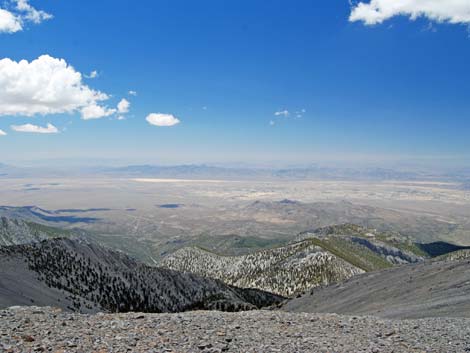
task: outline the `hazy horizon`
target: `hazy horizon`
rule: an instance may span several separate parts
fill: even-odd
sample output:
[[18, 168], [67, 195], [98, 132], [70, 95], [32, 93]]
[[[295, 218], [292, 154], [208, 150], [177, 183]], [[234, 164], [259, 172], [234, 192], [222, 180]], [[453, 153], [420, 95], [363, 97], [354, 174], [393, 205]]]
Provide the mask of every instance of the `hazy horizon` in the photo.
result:
[[469, 164], [465, 160], [457, 161], [453, 158], [441, 159], [401, 159], [379, 160], [359, 160], [355, 159], [345, 160], [314, 160], [307, 162], [265, 161], [244, 162], [240, 161], [197, 161], [191, 160], [183, 161], [164, 161], [152, 159], [90, 158], [59, 158], [57, 159], [17, 160], [0, 160], [0, 165], [24, 168], [45, 168], [56, 169], [79, 168], [120, 168], [134, 166], [171, 167], [189, 166], [202, 167], [211, 167], [231, 169], [264, 170], [289, 169], [325, 169], [329, 168], [344, 169], [366, 170], [371, 169], [384, 169], [396, 171], [425, 171], [434, 172], [459, 171], [467, 169]]

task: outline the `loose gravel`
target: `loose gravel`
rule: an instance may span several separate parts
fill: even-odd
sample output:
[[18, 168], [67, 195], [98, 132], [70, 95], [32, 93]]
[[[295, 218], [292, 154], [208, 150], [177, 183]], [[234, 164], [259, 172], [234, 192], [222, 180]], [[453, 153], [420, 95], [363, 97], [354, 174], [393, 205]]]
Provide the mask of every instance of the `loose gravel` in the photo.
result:
[[416, 320], [386, 320], [373, 317], [343, 316], [332, 314], [291, 313], [276, 311], [256, 311], [233, 313], [210, 311], [199, 311], [176, 314], [101, 314], [86, 315], [64, 312], [54, 308], [24, 307], [14, 307], [0, 311], [0, 352], [94, 352], [98, 353], [115, 352], [283, 352], [372, 352], [376, 353], [399, 352], [432, 352], [447, 353], [470, 352], [470, 319], [458, 318], [436, 318]]

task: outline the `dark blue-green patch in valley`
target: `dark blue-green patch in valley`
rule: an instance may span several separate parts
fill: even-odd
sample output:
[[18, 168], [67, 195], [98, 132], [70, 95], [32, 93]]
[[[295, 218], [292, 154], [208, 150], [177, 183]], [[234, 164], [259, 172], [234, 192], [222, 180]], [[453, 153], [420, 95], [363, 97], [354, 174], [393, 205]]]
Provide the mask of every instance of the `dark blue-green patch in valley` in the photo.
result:
[[77, 213], [94, 212], [109, 211], [112, 209], [106, 208], [89, 208], [87, 209], [59, 209], [55, 211], [58, 213]]
[[163, 208], [170, 209], [174, 209], [179, 208], [183, 206], [182, 204], [160, 204], [162, 205], [158, 205], [158, 207]]
[[19, 208], [4, 206], [0, 206], [0, 210], [6, 210], [4, 211], [13, 210], [21, 210], [25, 211], [27, 216], [34, 216], [44, 221], [57, 223], [61, 222], [72, 223], [92, 223], [96, 222], [100, 220], [99, 218], [91, 217], [62, 216], [59, 216], [60, 212], [56, 211], [52, 211], [44, 209], [35, 206], [31, 206], [17, 207]]

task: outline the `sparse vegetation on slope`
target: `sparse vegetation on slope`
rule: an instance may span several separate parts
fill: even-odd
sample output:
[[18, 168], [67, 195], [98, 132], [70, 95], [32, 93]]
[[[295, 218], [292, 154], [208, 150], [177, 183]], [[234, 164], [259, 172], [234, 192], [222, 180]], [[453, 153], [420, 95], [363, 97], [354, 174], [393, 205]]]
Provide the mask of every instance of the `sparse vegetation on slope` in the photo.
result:
[[[214, 309], [230, 311], [247, 310], [277, 303], [283, 298], [272, 294], [254, 290], [246, 290], [228, 286], [217, 280], [203, 278], [190, 274], [182, 274], [175, 271], [147, 266], [137, 262], [122, 253], [112, 251], [83, 240], [55, 239], [37, 243], [0, 248], [0, 258], [2, 265], [23, 273], [29, 271], [36, 273], [37, 280], [51, 288], [63, 292], [63, 297], [73, 304], [66, 309], [78, 311], [93, 309], [90, 303], [94, 303], [102, 310], [114, 312], [140, 311], [145, 312], [175, 312], [193, 309]], [[18, 288], [7, 288], [13, 295], [15, 291], [22, 293], [21, 282]], [[0, 294], [2, 289], [0, 284]]]
[[28, 222], [16, 219], [12, 219], [5, 217], [0, 217], [0, 246], [4, 246], [24, 244], [42, 241], [43, 240], [58, 237], [67, 237], [72, 235], [71, 231], [51, 227], [30, 222]]
[[380, 232], [375, 229], [364, 228], [353, 224], [345, 224], [331, 226], [300, 234], [298, 239], [316, 239], [322, 242], [323, 246], [327, 247], [333, 252], [341, 252], [339, 256], [347, 258], [354, 263], [360, 260], [357, 265], [367, 271], [375, 270], [389, 267], [395, 264], [420, 262], [429, 255], [426, 252], [422, 251], [418, 244], [413, 242], [411, 238], [402, 235], [398, 233], [386, 233]]
[[331, 253], [366, 272], [390, 267], [393, 265], [369, 249], [355, 243], [346, 241], [344, 238], [332, 237], [327, 239], [322, 239], [314, 238], [307, 240], [313, 243]]
[[463, 250], [459, 250], [439, 256], [434, 259], [434, 261], [458, 261], [463, 260], [470, 259], [470, 249], [461, 249]]
[[219, 255], [201, 248], [191, 247], [181, 249], [163, 259], [160, 264], [164, 267], [180, 271], [193, 273], [207, 277], [220, 279], [229, 284], [245, 287], [256, 288], [287, 296], [294, 296], [313, 287], [329, 285], [349, 278], [360, 273], [384, 269], [391, 267], [396, 264], [420, 262], [425, 258], [417, 255], [418, 250], [409, 239], [393, 234], [388, 235], [352, 224], [346, 224], [321, 228], [315, 231], [300, 234], [297, 241], [282, 247], [254, 252], [250, 254], [238, 256], [227, 256]]
[[283, 247], [255, 252], [251, 254], [239, 256], [223, 256], [195, 247], [181, 249], [163, 260], [160, 265], [164, 267], [180, 271], [193, 273], [208, 277], [220, 279], [229, 284], [241, 287], [256, 288], [286, 296], [291, 296], [313, 286], [324, 285], [348, 278], [363, 271], [308, 241], [304, 241]]

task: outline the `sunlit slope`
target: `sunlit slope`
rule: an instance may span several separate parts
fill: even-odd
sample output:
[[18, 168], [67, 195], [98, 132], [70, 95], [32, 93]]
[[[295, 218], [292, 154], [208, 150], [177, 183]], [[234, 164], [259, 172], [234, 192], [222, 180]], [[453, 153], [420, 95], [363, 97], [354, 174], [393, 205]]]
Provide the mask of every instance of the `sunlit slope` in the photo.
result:
[[396, 264], [419, 262], [423, 260], [425, 255], [420, 249], [405, 239], [388, 238], [380, 233], [353, 225], [344, 225], [320, 229], [314, 232], [301, 234], [296, 242], [280, 247], [259, 251], [244, 255], [236, 256], [225, 256], [197, 247], [189, 247], [181, 249], [163, 259], [159, 265], [168, 268], [180, 271], [193, 273], [208, 277], [216, 278], [233, 285], [260, 289], [286, 296], [293, 296], [310, 288], [338, 282], [364, 272], [373, 271], [391, 267]]

